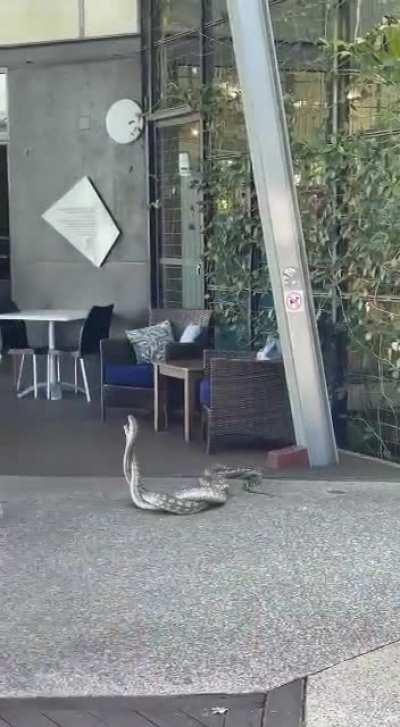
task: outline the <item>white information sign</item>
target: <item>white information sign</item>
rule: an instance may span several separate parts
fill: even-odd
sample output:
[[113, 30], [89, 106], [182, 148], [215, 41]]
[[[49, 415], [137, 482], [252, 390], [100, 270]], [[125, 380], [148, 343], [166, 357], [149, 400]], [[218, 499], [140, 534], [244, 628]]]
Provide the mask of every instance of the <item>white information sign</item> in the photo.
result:
[[101, 266], [118, 238], [120, 232], [91, 182], [88, 178], [84, 177], [58, 201], [43, 214], [43, 219], [68, 241], [83, 255], [97, 267]]

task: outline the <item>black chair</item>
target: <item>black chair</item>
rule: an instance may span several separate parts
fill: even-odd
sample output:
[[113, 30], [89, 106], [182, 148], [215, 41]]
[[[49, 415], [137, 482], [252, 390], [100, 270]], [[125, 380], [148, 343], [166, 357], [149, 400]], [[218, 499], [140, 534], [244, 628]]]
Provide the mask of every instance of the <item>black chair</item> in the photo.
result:
[[[1, 355], [6, 354], [12, 356], [14, 361], [19, 357], [20, 361], [19, 369], [15, 364], [15, 380], [17, 393], [19, 393], [21, 384], [24, 366], [26, 357], [32, 357], [33, 381], [33, 388], [34, 398], [38, 399], [37, 357], [40, 355], [47, 355], [48, 351], [47, 347], [31, 347], [28, 340], [27, 329], [25, 321], [12, 320], [2, 320], [0, 324], [1, 346]], [[18, 312], [18, 308], [15, 303], [11, 302], [3, 313]]]
[[56, 356], [58, 372], [61, 357], [68, 355], [73, 357], [74, 361], [74, 389], [76, 395], [78, 392], [78, 361], [80, 366], [86, 399], [89, 404], [91, 401], [91, 397], [85, 363], [85, 356], [99, 354], [100, 348], [100, 341], [109, 337], [111, 322], [113, 313], [114, 305], [106, 306], [93, 306], [90, 311], [82, 327], [80, 335], [80, 339], [78, 348], [70, 347], [58, 347], [51, 355]]

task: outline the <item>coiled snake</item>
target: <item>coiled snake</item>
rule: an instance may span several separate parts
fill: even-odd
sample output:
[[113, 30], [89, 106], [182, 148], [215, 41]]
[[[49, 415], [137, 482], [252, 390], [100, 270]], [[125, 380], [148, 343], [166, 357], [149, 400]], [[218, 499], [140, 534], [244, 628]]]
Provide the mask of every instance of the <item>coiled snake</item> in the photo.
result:
[[124, 474], [129, 488], [132, 501], [137, 508], [147, 510], [161, 511], [179, 515], [194, 514], [213, 506], [222, 505], [227, 502], [230, 487], [229, 480], [240, 479], [245, 482], [244, 488], [250, 492], [254, 491], [253, 487], [262, 481], [262, 473], [251, 468], [241, 467], [229, 467], [222, 465], [216, 465], [205, 470], [203, 476], [199, 478], [199, 485], [189, 488], [183, 489], [172, 494], [165, 494], [147, 490], [142, 483], [139, 467], [135, 451], [135, 447], [138, 431], [138, 425], [136, 419], [132, 416], [128, 416], [128, 424], [124, 426], [126, 441], [123, 463]]

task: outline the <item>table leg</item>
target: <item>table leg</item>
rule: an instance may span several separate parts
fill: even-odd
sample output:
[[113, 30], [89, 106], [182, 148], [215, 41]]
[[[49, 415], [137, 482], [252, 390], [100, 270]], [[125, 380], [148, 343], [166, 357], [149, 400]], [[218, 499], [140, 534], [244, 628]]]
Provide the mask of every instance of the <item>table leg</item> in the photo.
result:
[[160, 431], [163, 429], [167, 428], [167, 381], [166, 377], [160, 374], [159, 367], [156, 363], [154, 366], [154, 427], [155, 431]]
[[196, 397], [196, 377], [191, 375], [191, 371], [186, 371], [184, 382], [184, 430], [185, 440], [187, 443], [191, 441], [192, 435], [192, 426]]
[[57, 379], [56, 366], [55, 356], [51, 354], [55, 349], [55, 325], [54, 321], [49, 321], [48, 335], [49, 351], [49, 378], [50, 400], [58, 400], [62, 398], [62, 390], [60, 384]]

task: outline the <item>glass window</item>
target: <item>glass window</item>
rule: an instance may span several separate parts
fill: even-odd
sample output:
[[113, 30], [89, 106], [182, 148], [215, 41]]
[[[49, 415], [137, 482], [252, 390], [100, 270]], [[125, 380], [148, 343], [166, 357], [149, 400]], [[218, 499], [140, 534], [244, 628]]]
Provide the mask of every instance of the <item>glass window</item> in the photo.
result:
[[325, 134], [328, 117], [328, 109], [324, 74], [319, 72], [299, 71], [300, 72], [287, 73], [284, 82], [285, 89], [290, 94], [291, 102], [291, 116], [293, 139], [298, 142], [308, 142], [315, 138], [318, 133]]
[[248, 147], [239, 81], [236, 66], [232, 40], [228, 23], [221, 23], [207, 30], [207, 62], [210, 68], [211, 83], [213, 91], [213, 102], [210, 139], [212, 155], [225, 158], [229, 158], [247, 153]]
[[6, 2], [2, 0], [0, 4], [0, 44], [26, 43], [75, 38], [79, 35], [79, 6], [77, 0], [15, 0]]
[[271, 5], [271, 13], [275, 37], [276, 41], [282, 41], [288, 43], [315, 42], [321, 37], [325, 35], [326, 9], [325, 4], [319, 0], [308, 0], [307, 4], [296, 0], [285, 0], [284, 2]]
[[399, 17], [399, 0], [365, 0], [361, 5], [361, 11], [360, 16], [357, 21], [357, 13], [356, 2], [352, 8], [351, 6], [353, 27], [355, 31], [358, 22], [358, 30], [357, 35], [361, 36], [368, 32], [375, 25], [381, 22], [384, 16], [390, 16]]
[[199, 195], [195, 184], [199, 177], [201, 160], [200, 125], [196, 120], [184, 124], [161, 126], [156, 129], [158, 197], [159, 201], [158, 220], [158, 240], [159, 290], [160, 302], [163, 307], [202, 307], [204, 300], [204, 282], [202, 274], [202, 240]]
[[137, 0], [104, 0], [85, 0], [85, 35], [93, 37], [135, 33], [139, 31], [138, 4]]
[[199, 29], [201, 25], [202, 13], [202, 4], [200, 0], [155, 0], [153, 4], [153, 25], [155, 40], [160, 40], [174, 35]]
[[199, 95], [201, 84], [201, 62], [199, 37], [197, 35], [183, 37], [173, 41], [169, 41], [155, 46], [154, 51], [155, 70], [154, 85], [154, 108], [161, 108], [176, 107], [189, 104], [194, 104]]
[[228, 14], [227, 8], [227, 4], [226, 0], [211, 0], [211, 17], [212, 21], [216, 21], [227, 18]]
[[4, 139], [8, 133], [8, 116], [7, 93], [7, 78], [6, 74], [0, 72], [0, 139]]

